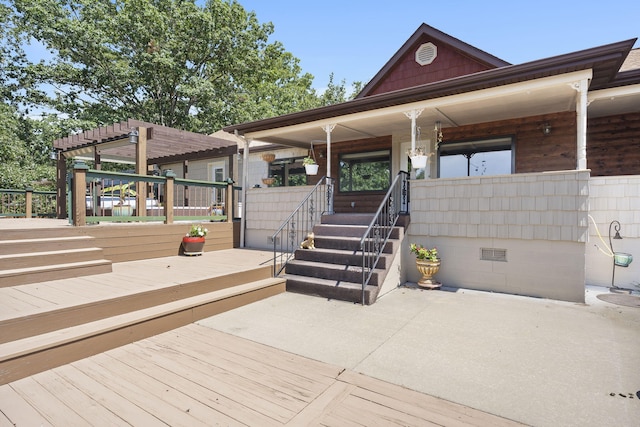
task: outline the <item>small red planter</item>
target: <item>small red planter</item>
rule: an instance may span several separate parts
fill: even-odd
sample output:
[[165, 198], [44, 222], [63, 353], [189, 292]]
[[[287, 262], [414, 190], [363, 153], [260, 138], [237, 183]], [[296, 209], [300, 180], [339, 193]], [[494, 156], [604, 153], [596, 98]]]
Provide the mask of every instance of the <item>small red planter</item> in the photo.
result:
[[205, 242], [205, 237], [193, 237], [185, 236], [182, 240], [183, 251], [184, 255], [193, 256], [198, 255], [202, 255]]

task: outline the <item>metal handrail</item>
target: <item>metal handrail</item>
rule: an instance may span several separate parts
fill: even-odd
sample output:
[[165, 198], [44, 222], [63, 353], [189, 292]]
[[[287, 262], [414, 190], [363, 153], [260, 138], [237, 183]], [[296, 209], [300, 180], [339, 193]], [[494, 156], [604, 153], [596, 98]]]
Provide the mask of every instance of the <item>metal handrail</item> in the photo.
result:
[[302, 239], [306, 238], [306, 234], [312, 231], [314, 226], [319, 223], [323, 214], [328, 213], [333, 214], [333, 193], [334, 179], [330, 177], [322, 177], [309, 193], [288, 217], [271, 237], [273, 244], [274, 255], [273, 262], [273, 273], [275, 277], [279, 276], [299, 246]]
[[404, 214], [409, 213], [409, 174], [401, 170], [395, 178], [363, 236], [360, 242], [360, 249], [362, 253], [362, 304], [365, 305], [365, 288], [371, 278], [373, 271], [396, 224], [400, 214]]

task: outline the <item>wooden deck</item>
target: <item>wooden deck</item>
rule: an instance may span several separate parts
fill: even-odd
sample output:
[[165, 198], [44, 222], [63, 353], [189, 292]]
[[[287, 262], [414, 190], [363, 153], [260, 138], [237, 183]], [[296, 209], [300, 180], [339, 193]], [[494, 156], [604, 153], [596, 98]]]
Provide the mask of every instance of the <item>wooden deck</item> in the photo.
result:
[[464, 426], [469, 425], [518, 425], [511, 421], [364, 376], [220, 332], [203, 326], [193, 324], [0, 386], [0, 426], [156, 425], [186, 426], [237, 425], [261, 426], [296, 425], [352, 426], [375, 425], [425, 426], [430, 425]]

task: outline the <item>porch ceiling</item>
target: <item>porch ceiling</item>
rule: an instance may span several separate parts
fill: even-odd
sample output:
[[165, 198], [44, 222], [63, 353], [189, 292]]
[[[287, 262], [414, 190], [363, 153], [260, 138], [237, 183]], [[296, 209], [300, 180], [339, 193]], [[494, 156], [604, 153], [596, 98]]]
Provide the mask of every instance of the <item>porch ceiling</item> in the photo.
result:
[[308, 146], [311, 141], [326, 141], [326, 134], [322, 126], [329, 123], [336, 123], [335, 129], [331, 133], [332, 143], [402, 133], [409, 135], [411, 131], [411, 122], [403, 112], [415, 109], [423, 109], [416, 122], [422, 129], [423, 138], [428, 139], [436, 121], [440, 121], [443, 128], [565, 111], [575, 111], [576, 106], [577, 92], [570, 84], [577, 80], [591, 77], [590, 72], [583, 71], [559, 77], [553, 77], [473, 92], [396, 106], [301, 124], [283, 127], [246, 134], [245, 137], [290, 146]]

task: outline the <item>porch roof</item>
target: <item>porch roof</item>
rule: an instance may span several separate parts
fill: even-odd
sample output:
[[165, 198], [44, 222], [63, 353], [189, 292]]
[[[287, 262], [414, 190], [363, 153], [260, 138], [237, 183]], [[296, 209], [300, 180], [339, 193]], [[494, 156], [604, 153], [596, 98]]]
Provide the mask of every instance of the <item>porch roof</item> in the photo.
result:
[[[311, 140], [325, 139], [325, 133], [320, 126], [331, 123], [338, 123], [332, 134], [332, 141], [336, 142], [391, 134], [395, 130], [410, 130], [409, 122], [401, 111], [424, 108], [419, 123], [425, 123], [431, 126], [437, 119], [445, 127], [564, 111], [575, 110], [577, 92], [570, 86], [571, 80], [575, 81], [586, 78], [590, 80], [590, 91], [612, 87], [621, 84], [616, 79], [620, 68], [635, 43], [636, 38], [607, 45], [517, 65], [508, 65], [472, 74], [377, 95], [367, 96], [338, 104], [252, 122], [224, 127], [224, 131], [278, 144], [309, 147]], [[626, 79], [622, 84], [640, 84], [640, 77], [633, 70], [619, 74]], [[602, 115], [619, 113], [614, 104], [606, 111], [599, 111]], [[640, 94], [636, 94], [634, 99], [640, 103]]]
[[135, 146], [128, 143], [128, 134], [132, 128], [145, 128], [147, 133], [147, 160], [149, 164], [160, 164], [205, 157], [218, 157], [235, 153], [237, 142], [227, 137], [223, 138], [195, 133], [132, 119], [86, 131], [55, 140], [53, 146], [67, 158], [78, 157], [92, 158], [95, 150], [99, 153], [102, 161], [121, 162], [135, 162]]

